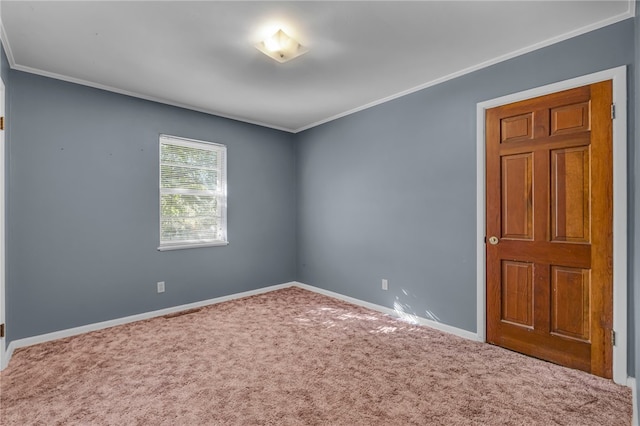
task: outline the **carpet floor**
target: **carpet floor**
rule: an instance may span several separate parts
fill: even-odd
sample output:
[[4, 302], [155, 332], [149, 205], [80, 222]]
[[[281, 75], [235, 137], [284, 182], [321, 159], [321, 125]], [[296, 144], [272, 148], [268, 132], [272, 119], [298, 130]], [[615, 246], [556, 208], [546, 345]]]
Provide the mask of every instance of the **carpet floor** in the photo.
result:
[[630, 390], [611, 381], [528, 357], [486, 344], [466, 340], [425, 327], [416, 326], [382, 314], [298, 288], [290, 288], [215, 305], [181, 315], [165, 316], [19, 349], [0, 376], [0, 424], [6, 425], [369, 425], [631, 425], [632, 410]]

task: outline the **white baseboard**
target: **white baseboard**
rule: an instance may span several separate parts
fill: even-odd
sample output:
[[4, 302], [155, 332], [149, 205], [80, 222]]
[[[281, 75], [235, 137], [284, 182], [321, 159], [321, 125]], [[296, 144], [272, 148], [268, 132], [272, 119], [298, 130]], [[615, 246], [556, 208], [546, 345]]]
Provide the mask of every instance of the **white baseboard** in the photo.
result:
[[11, 357], [15, 348], [14, 342], [10, 342], [6, 349], [4, 356], [2, 365], [0, 365], [0, 371], [4, 370], [8, 364]]
[[[5, 353], [4, 365], [0, 366], [0, 371], [6, 367], [16, 349], [50, 341], [138, 321], [144, 320], [177, 312], [211, 305], [255, 295], [262, 294], [281, 289], [295, 286], [310, 291], [360, 306], [396, 317], [403, 318], [406, 314], [384, 306], [379, 305], [299, 282], [294, 281], [286, 283], [201, 301], [125, 317], [45, 334], [21, 339], [10, 342]], [[479, 336], [475, 333], [462, 329], [417, 316], [411, 314], [410, 319], [415, 323], [432, 328], [470, 340], [480, 341]], [[637, 426], [636, 382], [635, 378], [629, 377], [626, 384], [633, 390], [633, 425]]]
[[294, 282], [293, 285], [301, 288], [321, 294], [367, 308], [396, 317], [410, 320], [415, 323], [442, 331], [451, 334], [471, 340], [479, 341], [480, 339], [476, 333], [417, 316], [413, 314], [409, 315], [394, 309], [371, 303], [330, 291], [298, 282]]
[[[201, 301], [115, 319], [59, 331], [11, 341], [5, 353], [4, 364], [0, 366], [0, 370], [6, 368], [13, 353], [17, 349], [59, 339], [129, 323], [148, 319], [177, 312], [215, 304], [294, 286], [360, 306], [393, 316], [407, 319], [406, 314], [390, 308], [368, 302], [295, 281], [286, 283]], [[471, 340], [479, 340], [478, 334], [414, 315], [410, 315], [410, 320], [420, 325], [426, 326]]]
[[636, 379], [632, 377], [628, 377], [626, 385], [632, 389], [632, 401], [633, 407], [632, 422], [632, 426], [638, 426], [638, 415], [637, 396]]
[[206, 300], [162, 309], [87, 325], [82, 326], [16, 340], [10, 342], [7, 348], [3, 362], [4, 365], [0, 366], [0, 370], [6, 368], [13, 353], [16, 349], [63, 338], [69, 337], [120, 325], [166, 315], [177, 312], [220, 303], [232, 300], [269, 292], [293, 286], [294, 282], [281, 284]]

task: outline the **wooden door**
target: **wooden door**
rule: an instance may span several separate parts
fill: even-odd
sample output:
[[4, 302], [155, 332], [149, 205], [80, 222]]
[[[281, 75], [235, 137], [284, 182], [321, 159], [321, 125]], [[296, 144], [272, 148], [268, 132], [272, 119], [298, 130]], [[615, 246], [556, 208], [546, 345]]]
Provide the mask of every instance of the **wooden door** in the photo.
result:
[[608, 378], [612, 378], [612, 307], [613, 303], [612, 238], [613, 175], [612, 170], [612, 81], [607, 81], [486, 110], [486, 177], [487, 341], [532, 356]]

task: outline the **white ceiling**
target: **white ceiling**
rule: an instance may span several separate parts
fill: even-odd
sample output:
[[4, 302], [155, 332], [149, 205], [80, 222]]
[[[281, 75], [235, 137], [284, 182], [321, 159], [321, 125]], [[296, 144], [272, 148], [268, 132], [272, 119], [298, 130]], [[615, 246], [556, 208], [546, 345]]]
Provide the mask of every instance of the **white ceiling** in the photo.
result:
[[[221, 2], [151, 1], [117, 2], [80, 1], [68, 2], [2, 1], [0, 11], [3, 27], [2, 37], [12, 68], [53, 77], [284, 130], [296, 132], [490, 64], [633, 16], [634, 1], [525, 1], [493, 2], [477, 1], [352, 2]], [[307, 54], [281, 65], [258, 51], [253, 45], [275, 32], [280, 27], [310, 49]]]

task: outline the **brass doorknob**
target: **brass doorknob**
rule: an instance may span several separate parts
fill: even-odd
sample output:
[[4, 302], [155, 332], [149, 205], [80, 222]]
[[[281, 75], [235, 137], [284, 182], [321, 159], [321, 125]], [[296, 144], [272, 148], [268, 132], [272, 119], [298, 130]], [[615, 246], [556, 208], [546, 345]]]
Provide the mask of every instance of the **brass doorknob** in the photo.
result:
[[495, 236], [491, 236], [489, 239], [489, 243], [493, 245], [497, 245], [499, 243], [499, 239]]

